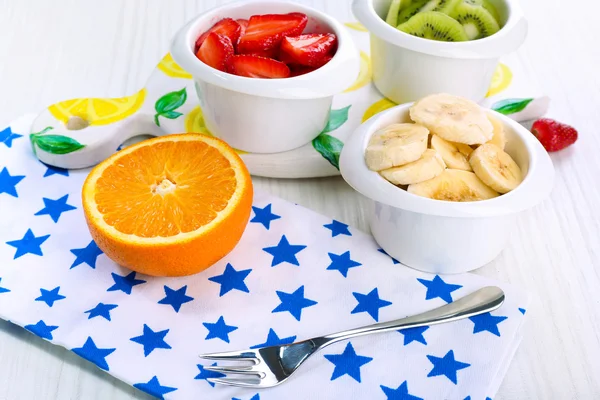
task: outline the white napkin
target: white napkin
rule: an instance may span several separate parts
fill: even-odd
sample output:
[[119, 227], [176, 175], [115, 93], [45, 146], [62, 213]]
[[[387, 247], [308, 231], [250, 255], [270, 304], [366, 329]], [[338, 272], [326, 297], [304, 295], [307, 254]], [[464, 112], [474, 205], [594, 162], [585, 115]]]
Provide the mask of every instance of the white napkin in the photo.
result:
[[[252, 217], [238, 247], [224, 259], [200, 274], [181, 278], [155, 278], [134, 273], [113, 263], [93, 245], [81, 211], [80, 190], [87, 171], [63, 171], [46, 167], [33, 157], [26, 134], [32, 118], [24, 118], [0, 132], [0, 316], [58, 345], [64, 346], [120, 379], [155, 396], [173, 399], [407, 399], [483, 399], [494, 396], [518, 343], [529, 296], [507, 284], [470, 274], [437, 277], [414, 271], [385, 255], [370, 236], [342, 223], [264, 193], [256, 193]], [[424, 329], [367, 336], [332, 345], [309, 359], [289, 381], [275, 388], [260, 391], [212, 385], [204, 378], [217, 375], [204, 370], [197, 354], [242, 349], [266, 343], [290, 342], [419, 313], [440, 306], [489, 284], [505, 289], [506, 303], [490, 315]]]

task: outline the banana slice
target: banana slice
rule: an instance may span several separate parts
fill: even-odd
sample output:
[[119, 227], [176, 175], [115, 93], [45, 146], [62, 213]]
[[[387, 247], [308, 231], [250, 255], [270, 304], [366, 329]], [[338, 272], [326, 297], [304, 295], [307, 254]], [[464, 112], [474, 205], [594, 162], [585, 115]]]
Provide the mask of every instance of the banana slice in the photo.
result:
[[430, 180], [415, 184], [411, 184], [408, 188], [408, 192], [420, 196], [438, 200], [462, 202], [476, 201], [490, 199], [499, 196], [499, 194], [487, 186], [472, 172], [453, 169], [446, 169], [442, 174]]
[[486, 143], [474, 150], [469, 160], [475, 174], [487, 185], [498, 192], [503, 194], [509, 192], [517, 187], [522, 182], [522, 174], [520, 168], [512, 158], [512, 157], [497, 146], [490, 143]]
[[488, 115], [488, 118], [491, 122], [493, 126], [493, 135], [492, 139], [487, 142], [495, 145], [501, 149], [504, 150], [506, 143], [506, 137], [503, 124], [497, 119]]
[[412, 120], [426, 127], [433, 133], [446, 140], [470, 145], [473, 144], [482, 144], [492, 139], [493, 135], [493, 127], [486, 114], [480, 106], [469, 100], [459, 97], [446, 94], [434, 94], [426, 97], [416, 102], [410, 109], [410, 116]]
[[470, 146], [462, 143], [455, 142], [451, 142], [458, 150], [460, 153], [467, 157], [472, 153], [474, 149]]
[[438, 151], [445, 163], [448, 168], [455, 169], [459, 169], [469, 171], [473, 171], [467, 159], [458, 149], [454, 144], [443, 139], [436, 135], [432, 135], [431, 142], [431, 147]]
[[380, 171], [380, 174], [388, 181], [396, 185], [408, 185], [429, 180], [441, 174], [444, 170], [446, 166], [440, 154], [436, 150], [427, 149], [423, 154], [421, 158], [415, 161], [399, 167], [390, 168]]
[[419, 159], [427, 148], [428, 129], [420, 125], [409, 123], [404, 123], [400, 124], [393, 124], [382, 129], [373, 134], [365, 153], [365, 160], [369, 169], [375, 171], [379, 171], [393, 167], [404, 165]]

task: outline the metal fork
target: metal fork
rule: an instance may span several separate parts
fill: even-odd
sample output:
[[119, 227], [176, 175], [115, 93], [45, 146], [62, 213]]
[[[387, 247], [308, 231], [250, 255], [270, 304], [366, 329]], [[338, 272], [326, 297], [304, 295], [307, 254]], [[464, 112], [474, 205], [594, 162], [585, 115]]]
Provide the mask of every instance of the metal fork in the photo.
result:
[[243, 361], [251, 364], [232, 366], [205, 366], [204, 369], [225, 374], [241, 375], [241, 378], [208, 378], [208, 381], [219, 384], [243, 387], [262, 388], [273, 387], [285, 381], [312, 355], [328, 345], [355, 337], [371, 334], [438, 324], [455, 321], [495, 310], [503, 304], [505, 297], [501, 288], [489, 286], [481, 289], [460, 299], [435, 309], [416, 315], [388, 322], [380, 323], [285, 345], [272, 346], [249, 350], [207, 354], [199, 356], [204, 359], [222, 361]]

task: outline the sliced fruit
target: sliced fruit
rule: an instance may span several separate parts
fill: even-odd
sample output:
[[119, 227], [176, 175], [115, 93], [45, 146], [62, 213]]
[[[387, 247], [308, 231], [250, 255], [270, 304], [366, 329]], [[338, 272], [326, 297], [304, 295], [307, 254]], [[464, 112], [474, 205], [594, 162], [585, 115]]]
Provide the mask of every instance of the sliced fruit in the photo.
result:
[[319, 67], [325, 64], [331, 59], [330, 54], [334, 51], [337, 44], [337, 39], [335, 35], [330, 33], [320, 34], [305, 34], [297, 36], [288, 36], [284, 38], [281, 43], [279, 60], [289, 64], [295, 64], [315, 67]]
[[303, 75], [314, 71], [318, 68], [301, 65], [299, 65], [289, 64], [288, 66], [290, 70], [290, 77], [293, 77]]
[[192, 79], [192, 75], [188, 73], [175, 62], [172, 57], [170, 53], [166, 54], [157, 66], [159, 70], [160, 70], [168, 76], [173, 78]]
[[48, 108], [49, 112], [57, 119], [66, 124], [71, 117], [75, 116], [81, 118], [86, 121], [92, 126], [105, 125], [120, 121], [130, 116], [139, 110], [144, 102], [146, 95], [146, 89], [143, 89], [133, 95], [120, 98], [82, 98], [63, 101], [52, 105]]
[[467, 99], [460, 97], [442, 93], [428, 96], [416, 102], [410, 109], [410, 116], [412, 120], [425, 126], [433, 133], [449, 141], [457, 142], [467, 144], [481, 144], [490, 140], [493, 135], [493, 127], [486, 114], [479, 105]]
[[433, 179], [419, 183], [410, 185], [407, 190], [410, 193], [420, 196], [438, 200], [461, 202], [477, 201], [489, 199], [499, 196], [499, 194], [487, 186], [472, 172], [462, 170], [450, 169], [446, 169], [445, 171]]
[[404, 165], [417, 160], [421, 157], [427, 148], [427, 143], [429, 132], [426, 128], [420, 125], [408, 123], [390, 125], [374, 133], [370, 140], [365, 153], [365, 161], [369, 169], [375, 171], [379, 171], [393, 167]]
[[386, 19], [386, 23], [387, 23], [395, 28], [398, 24], [398, 17], [401, 9], [402, 1], [403, 0], [392, 0], [392, 1], [388, 10], [388, 13]]
[[289, 36], [297, 36], [301, 34], [307, 25], [308, 19], [306, 15], [301, 13], [291, 13], [289, 14], [277, 14], [257, 15], [250, 17], [245, 33], [240, 39], [238, 45], [238, 52], [244, 54], [251, 54], [262, 53], [278, 49], [280, 44], [284, 37]]
[[491, 122], [493, 126], [493, 135], [492, 139], [487, 142], [495, 145], [504, 151], [506, 144], [506, 135], [504, 131], [504, 127], [502, 123], [497, 119], [488, 115], [488, 118]]
[[427, 11], [415, 15], [406, 22], [400, 24], [397, 28], [401, 31], [422, 38], [440, 41], [453, 42], [465, 41], [469, 39], [460, 23], [447, 15], [436, 11]]
[[397, 24], [401, 24], [407, 21], [416, 14], [431, 11], [441, 12], [448, 15], [462, 0], [415, 0], [410, 2], [407, 6], [402, 9], [398, 16]]
[[578, 137], [578, 132], [574, 127], [548, 118], [543, 118], [534, 122], [531, 131], [537, 138], [545, 149], [549, 152], [559, 151], [571, 145], [577, 141]]
[[455, 169], [459, 169], [467, 171], [472, 171], [471, 167], [467, 159], [452, 142], [449, 142], [436, 135], [432, 135], [431, 140], [431, 148], [436, 150], [441, 156], [448, 168]]
[[457, 148], [460, 153], [467, 157], [472, 153], [474, 149], [470, 146], [462, 143], [454, 142], [448, 142], [450, 143]]
[[284, 63], [268, 58], [251, 55], [236, 55], [231, 58], [229, 72], [236, 75], [241, 76], [255, 78], [286, 78], [290, 76], [290, 68]]
[[360, 70], [359, 75], [353, 84], [347, 89], [343, 92], [346, 93], [351, 92], [359, 89], [365, 86], [371, 82], [372, 76], [372, 71], [370, 59], [368, 55], [362, 51], [360, 53]]
[[470, 41], [490, 36], [499, 31], [500, 28], [497, 21], [494, 18], [486, 9], [481, 6], [469, 4], [464, 2], [459, 4], [448, 14], [462, 25]]
[[226, 36], [225, 36], [212, 32], [210, 32], [198, 50], [197, 54], [196, 54], [199, 59], [206, 64], [220, 71], [226, 71], [228, 67], [230, 59], [234, 56], [234, 48], [230, 39]]
[[156, 276], [180, 276], [196, 273], [209, 267], [231, 251], [239, 241], [249, 219], [253, 194], [252, 184], [248, 171], [239, 156], [224, 141], [201, 134], [170, 135], [148, 140], [126, 148], [96, 166], [87, 177], [83, 187], [82, 198], [85, 217], [93, 239], [106, 255], [120, 265], [145, 274]]
[[509, 86], [512, 81], [513, 76], [511, 71], [509, 67], [502, 63], [499, 63], [493, 75], [491, 83], [487, 93], [485, 97], [490, 97], [499, 93], [504, 90]]
[[201, 45], [211, 32], [212, 32], [228, 37], [233, 45], [237, 45], [237, 44], [242, 32], [242, 28], [239, 23], [234, 20], [230, 18], [224, 18], [211, 27], [208, 31], [204, 32], [196, 41], [195, 48], [196, 53]]
[[430, 149], [426, 149], [421, 158], [417, 160], [399, 167], [396, 167], [383, 170], [379, 172], [386, 180], [396, 185], [408, 185], [426, 181], [434, 178], [442, 173], [445, 169], [445, 163], [437, 151]]
[[508, 153], [505, 152], [494, 144], [486, 143], [474, 150], [469, 159], [470, 164], [478, 178], [491, 188], [500, 193], [507, 193], [516, 188], [522, 182], [522, 174], [520, 168]]
[[240, 37], [245, 35], [246, 30], [248, 26], [249, 21], [245, 19], [237, 19], [236, 22], [240, 25], [241, 29]]
[[485, 0], [462, 0], [466, 3], [475, 6], [480, 6], [482, 7], [490, 13], [499, 25], [501, 24], [500, 16], [496, 8], [489, 1]]

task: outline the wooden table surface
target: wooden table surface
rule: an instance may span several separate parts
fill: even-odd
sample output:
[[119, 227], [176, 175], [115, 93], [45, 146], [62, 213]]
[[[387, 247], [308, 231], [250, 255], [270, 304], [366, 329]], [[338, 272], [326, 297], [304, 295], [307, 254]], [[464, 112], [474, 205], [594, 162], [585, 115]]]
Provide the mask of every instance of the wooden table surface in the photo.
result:
[[[600, 24], [592, 6], [586, 13], [581, 6], [567, 7], [554, 1], [528, 0], [522, 4], [531, 25], [528, 39], [518, 52], [519, 59], [536, 85], [552, 98], [549, 115], [577, 127], [581, 137], [573, 148], [551, 155], [557, 172], [555, 188], [550, 198], [536, 208], [521, 214], [507, 249], [493, 262], [475, 273], [511, 282], [532, 292], [536, 298], [530, 310], [524, 339], [495, 399], [600, 399], [600, 151], [600, 75], [597, 70], [600, 63]], [[222, 2], [218, 0], [105, 0], [96, 2], [73, 0], [0, 0], [0, 127], [26, 112], [36, 112], [57, 101], [78, 97], [121, 97], [140, 88], [157, 62], [168, 50], [170, 38], [183, 23], [197, 14]], [[146, 395], [113, 378], [65, 349], [54, 346], [3, 320], [0, 324], [0, 400], [29, 399], [147, 399]], [[257, 187], [363, 229], [367, 229], [363, 207], [366, 201], [338, 177], [321, 179], [285, 180], [254, 178]], [[303, 0], [306, 4], [325, 10], [351, 0]]]

